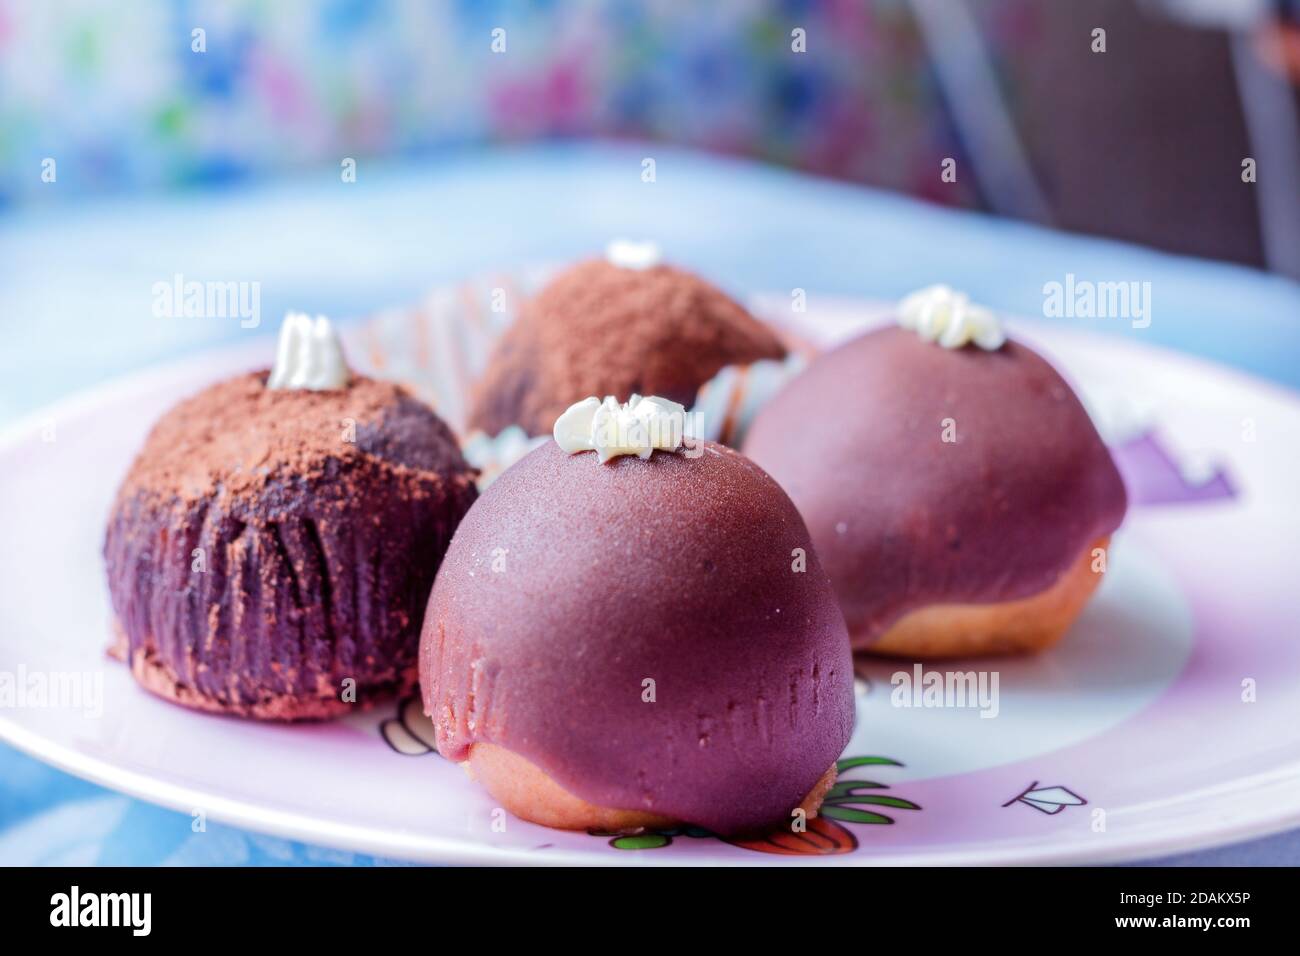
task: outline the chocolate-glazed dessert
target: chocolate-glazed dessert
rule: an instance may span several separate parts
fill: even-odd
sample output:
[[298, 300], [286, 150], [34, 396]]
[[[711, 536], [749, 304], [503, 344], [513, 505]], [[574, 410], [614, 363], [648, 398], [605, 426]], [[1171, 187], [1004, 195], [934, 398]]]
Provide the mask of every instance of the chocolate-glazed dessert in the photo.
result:
[[223, 381], [178, 404], [157, 422], [120, 489], [110, 517], [104, 551], [118, 634], [115, 650], [145, 688], [178, 703], [203, 710], [274, 720], [326, 718], [414, 686], [420, 623], [429, 588], [455, 527], [476, 496], [473, 478], [450, 431], [432, 411], [398, 386], [349, 373], [327, 320], [290, 315], [285, 321], [276, 368]]
[[838, 594], [855, 648], [915, 658], [1044, 649], [1064, 634], [1101, 580], [1109, 539], [1125, 515], [1125, 490], [1109, 453], [1069, 384], [1035, 352], [1005, 338], [995, 315], [941, 285], [904, 299], [898, 314], [902, 328], [880, 328], [820, 357], [763, 408], [745, 440], [745, 452], [775, 477], [800, 509]]
[[555, 426], [555, 437], [519, 461], [486, 490], [458, 529], [428, 602], [421, 646], [421, 686], [441, 754], [465, 765], [503, 807], [526, 819], [554, 827], [618, 829], [685, 821], [727, 835], [791, 821], [798, 808], [815, 815], [853, 726], [852, 666], [843, 620], [802, 520], [781, 488], [748, 458], [715, 443], [680, 442], [681, 431], [656, 425], [680, 419], [683, 409], [663, 400], [635, 398], [626, 405], [592, 399], [576, 404]]
[[473, 389], [468, 428], [494, 435], [515, 424], [531, 435], [545, 435], [566, 407], [590, 394], [613, 395], [624, 401], [633, 393], [660, 395], [691, 408], [699, 388], [725, 367], [785, 357], [785, 349], [775, 334], [723, 291], [687, 271], [660, 263], [654, 247], [614, 242], [606, 258], [584, 261], [563, 271], [522, 308], [520, 316], [497, 343], [484, 373]]
[[995, 315], [940, 286], [905, 299], [898, 312], [901, 325], [870, 332], [821, 357], [761, 409], [743, 450], [778, 480], [799, 507], [836, 589], [855, 648], [907, 656], [940, 656], [1037, 650], [1055, 642], [1076, 618], [1102, 577], [1109, 539], [1125, 515], [1126, 492], [1110, 455], [1073, 390], [1049, 364], [1026, 346], [1004, 339]]

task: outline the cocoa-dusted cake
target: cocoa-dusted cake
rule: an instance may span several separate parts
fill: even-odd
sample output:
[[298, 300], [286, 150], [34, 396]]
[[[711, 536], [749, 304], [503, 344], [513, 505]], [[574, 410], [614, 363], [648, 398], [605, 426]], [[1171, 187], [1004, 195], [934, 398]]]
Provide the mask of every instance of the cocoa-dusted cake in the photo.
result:
[[146, 689], [188, 707], [264, 719], [289, 720], [329, 717], [413, 686], [423, 605], [454, 529], [476, 496], [473, 478], [450, 431], [432, 411], [396, 385], [349, 373], [328, 321], [291, 314], [285, 321], [276, 368], [221, 382], [178, 404], [157, 422], [119, 490], [108, 525], [104, 554], [118, 634], [115, 650]]
[[838, 594], [855, 648], [915, 657], [1040, 650], [1058, 640], [1081, 611], [1104, 573], [1108, 541], [1125, 514], [1126, 492], [1109, 453], [1073, 390], [1047, 362], [1026, 346], [1006, 339], [995, 316], [945, 287], [934, 287], [903, 300], [897, 326], [872, 331], [818, 358], [760, 411], [743, 450], [777, 479], [799, 507]]
[[421, 643], [421, 682], [426, 712], [434, 719], [438, 751], [467, 767], [505, 809], [526, 819], [554, 827], [618, 829], [686, 822], [726, 835], [815, 815], [853, 726], [852, 664], [843, 620], [802, 520], [781, 488], [757, 466], [733, 450], [709, 442], [683, 445], [659, 424], [684, 412], [664, 400], [634, 398], [628, 405], [590, 399], [574, 406], [555, 426], [555, 437], [519, 461], [486, 490], [459, 527], [430, 596]]
[[624, 401], [633, 393], [660, 395], [691, 408], [699, 389], [724, 367], [784, 357], [785, 349], [776, 335], [727, 294], [692, 273], [659, 262], [657, 250], [648, 244], [612, 243], [605, 259], [586, 260], [563, 271], [529, 301], [496, 345], [485, 372], [473, 388], [468, 428], [494, 435], [515, 424], [531, 435], [546, 435], [557, 417], [572, 403], [588, 395], [613, 395]]

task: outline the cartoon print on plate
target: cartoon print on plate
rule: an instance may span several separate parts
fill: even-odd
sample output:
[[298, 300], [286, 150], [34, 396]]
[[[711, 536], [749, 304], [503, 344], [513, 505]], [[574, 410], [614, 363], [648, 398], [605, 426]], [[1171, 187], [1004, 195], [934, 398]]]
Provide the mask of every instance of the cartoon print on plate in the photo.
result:
[[1034, 781], [1025, 790], [1002, 805], [1004, 808], [1018, 802], [1023, 803], [1045, 814], [1052, 815], [1059, 813], [1068, 806], [1079, 806], [1086, 805], [1088, 801], [1064, 786], [1054, 786], [1043, 788], [1038, 787], [1038, 781]]
[[1092, 419], [1109, 447], [1124, 480], [1131, 506], [1178, 504], [1197, 504], [1235, 498], [1238, 494], [1238, 484], [1230, 474], [1226, 463], [1231, 457], [1223, 452], [1208, 453], [1199, 446], [1199, 437], [1189, 442], [1186, 433], [1182, 442], [1161, 424], [1159, 411], [1149, 399], [1138, 399], [1127, 386], [1093, 382], [1084, 386], [1081, 396]]
[[1173, 450], [1167, 447], [1168, 442], [1154, 428], [1121, 445], [1113, 446], [1112, 451], [1129, 492], [1131, 501], [1136, 505], [1192, 504], [1221, 501], [1236, 497], [1237, 491], [1232, 478], [1216, 456]]
[[385, 741], [395, 752], [409, 756], [423, 756], [431, 753], [437, 755], [435, 747], [435, 730], [431, 720], [424, 715], [419, 695], [415, 694], [405, 698], [398, 703], [397, 716], [383, 721], [380, 726], [380, 733]]
[[[854, 833], [837, 821], [865, 824], [891, 824], [895, 821], [887, 814], [862, 807], [886, 807], [897, 810], [921, 810], [920, 806], [905, 798], [873, 793], [869, 791], [889, 789], [889, 785], [872, 780], [847, 778], [846, 774], [860, 766], [904, 766], [892, 758], [876, 756], [840, 758], [836, 766], [839, 778], [827, 794], [818, 815], [805, 820], [802, 830], [784, 822], [763, 833], [744, 837], [718, 838], [738, 848], [779, 855], [837, 855], [851, 852], [860, 846]], [[670, 845], [674, 837], [710, 838], [716, 835], [697, 827], [661, 830], [640, 830], [628, 833], [613, 833], [606, 831], [589, 831], [593, 836], [610, 837], [609, 846], [622, 850], [656, 849]]]

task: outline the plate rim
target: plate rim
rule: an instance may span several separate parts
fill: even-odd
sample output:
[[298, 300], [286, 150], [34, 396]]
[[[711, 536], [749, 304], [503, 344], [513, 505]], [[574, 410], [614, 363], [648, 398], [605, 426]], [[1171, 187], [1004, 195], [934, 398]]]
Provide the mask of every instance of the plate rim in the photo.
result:
[[415, 855], [389, 831], [316, 818], [291, 811], [272, 809], [244, 800], [164, 781], [58, 744], [14, 723], [0, 712], [0, 739], [43, 762], [97, 785], [184, 814], [201, 805], [209, 817], [220, 823], [278, 837], [399, 860], [435, 864], [546, 865], [808, 865], [921, 866], [1085, 865], [1145, 861], [1267, 837], [1300, 826], [1300, 762], [1234, 780], [1220, 798], [1250, 794], [1266, 784], [1283, 787], [1293, 797], [1291, 804], [1272, 802], [1273, 811], [1249, 815], [1228, 825], [1216, 824], [1208, 814], [1176, 836], [1137, 834], [1117, 840], [1100, 840], [1096, 848], [1046, 846], [1040, 849], [1015, 843], [999, 849], [936, 850], [874, 857], [868, 852], [828, 858], [774, 858], [760, 854], [699, 860], [668, 854], [658, 856], [626, 853], [612, 854], [605, 860], [583, 850], [560, 849], [545, 855], [530, 847], [504, 848], [428, 834], [418, 835], [417, 842], [426, 851]]

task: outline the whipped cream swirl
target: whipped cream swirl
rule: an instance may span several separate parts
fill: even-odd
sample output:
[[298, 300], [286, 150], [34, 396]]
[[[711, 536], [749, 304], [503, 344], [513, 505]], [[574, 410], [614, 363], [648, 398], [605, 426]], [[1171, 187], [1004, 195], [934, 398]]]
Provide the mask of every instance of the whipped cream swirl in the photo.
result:
[[636, 241], [625, 239], [616, 239], [607, 244], [606, 251], [606, 260], [617, 267], [635, 270], [645, 270], [660, 264], [662, 258], [659, 246], [653, 241]]
[[340, 340], [328, 319], [319, 315], [314, 319], [303, 313], [289, 312], [285, 317], [280, 331], [276, 359], [267, 384], [271, 389], [333, 390], [346, 388], [349, 380], [349, 370], [344, 359]]
[[620, 404], [612, 395], [602, 401], [593, 396], [571, 405], [556, 421], [553, 431], [554, 439], [562, 450], [570, 454], [595, 450], [601, 463], [621, 455], [634, 455], [642, 459], [649, 459], [655, 450], [676, 451], [685, 441], [686, 411], [681, 404], [657, 397], [633, 395], [627, 403]]
[[971, 303], [967, 295], [944, 285], [934, 285], [908, 295], [898, 304], [897, 321], [902, 327], [914, 331], [924, 340], [936, 343], [943, 347], [955, 349], [973, 343], [983, 350], [995, 351], [1007, 341], [997, 314], [987, 308]]

